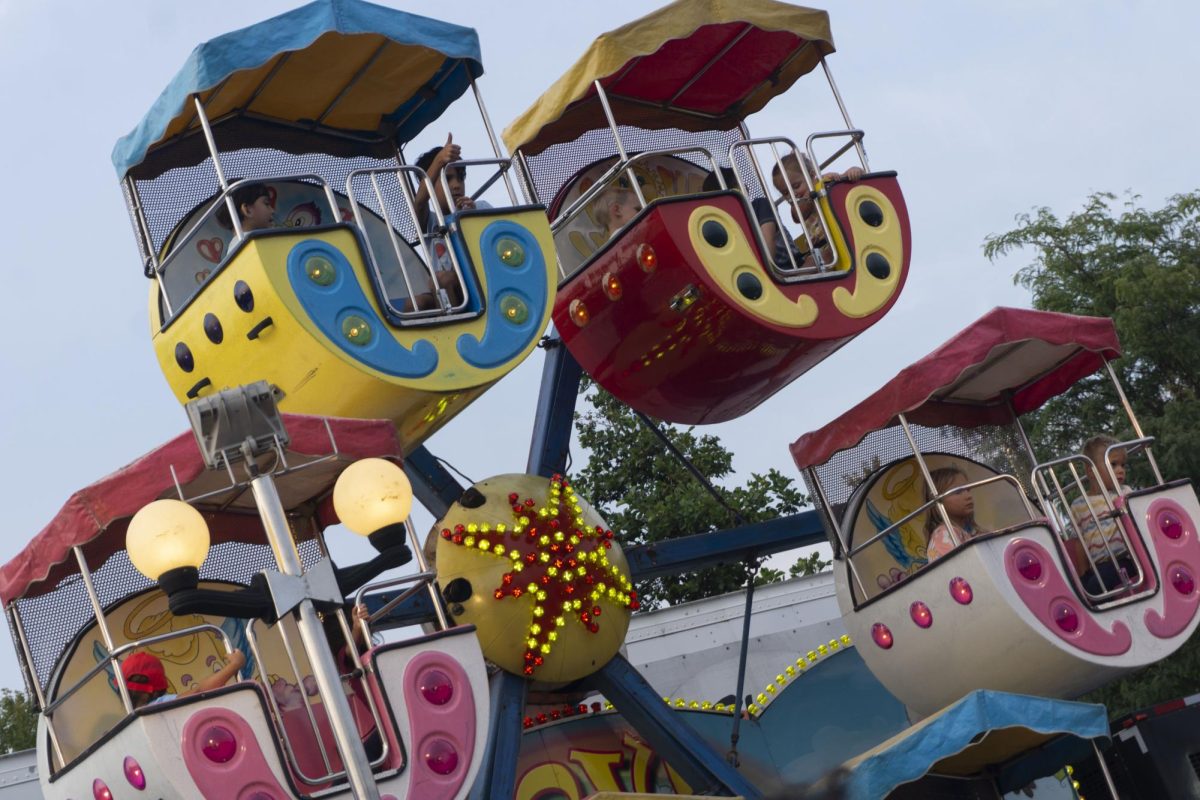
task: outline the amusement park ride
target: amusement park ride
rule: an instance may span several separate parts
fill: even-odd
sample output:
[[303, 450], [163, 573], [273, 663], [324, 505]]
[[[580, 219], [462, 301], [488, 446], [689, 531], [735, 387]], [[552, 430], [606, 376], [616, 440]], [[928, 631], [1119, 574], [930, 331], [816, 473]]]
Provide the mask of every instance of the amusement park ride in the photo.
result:
[[[114, 154], [150, 289], [150, 333], [160, 366], [194, 428], [76, 495], [0, 574], [0, 590], [28, 685], [39, 706], [39, 771], [45, 797], [276, 798], [580, 798], [603, 790], [766, 797], [845, 765], [848, 797], [924, 797], [934, 781], [992, 798], [1093, 753], [1108, 731], [1103, 708], [1070, 699], [1175, 651], [1200, 623], [1200, 508], [1190, 481], [1165, 481], [1127, 403], [1135, 440], [1110, 445], [1103, 461], [1033, 451], [1020, 416], [1120, 357], [1110, 320], [996, 309], [838, 419], [791, 445], [818, 509], [782, 520], [630, 550], [562, 474], [582, 372], [637, 411], [669, 422], [713, 423], [742, 416], [883, 317], [904, 288], [912, 244], [896, 173], [873, 170], [825, 61], [834, 51], [826, 13], [770, 0], [681, 0], [603, 36], [505, 132], [506, 158], [474, 82], [483, 71], [476, 31], [355, 0], [320, 0], [201, 45]], [[728, 698], [664, 702], [621, 652], [640, 580], [719, 560], [748, 560], [827, 537], [834, 550], [837, 597], [848, 633], [789, 663], [763, 692], [730, 685]], [[528, 470], [460, 487], [422, 444], [530, 354], [552, 321]], [[804, 138], [751, 137], [746, 118], [819, 70], [846, 125]], [[495, 154], [427, 171], [408, 162], [405, 146], [470, 91]], [[1072, 507], [1114, 451], [1145, 460], [1152, 486], [1103, 494], [1092, 519], [1115, 530], [1104, 553], [1075, 557]], [[509, 203], [443, 209], [456, 168], [485, 168], [476, 194], [502, 186]], [[155, 655], [171, 693], [146, 705], [122, 677], [135, 652]], [[329, 559], [325, 529], [336, 522], [369, 537], [377, 556], [340, 568]], [[972, 492], [978, 535], [960, 537], [947, 509]], [[414, 494], [438, 521], [422, 542], [407, 517]], [[235, 681], [216, 689], [206, 682], [239, 650], [246, 660]], [[1110, 581], [1088, 582], [1117, 548], [1132, 562]], [[955, 548], [933, 559], [926, 540], [942, 522]], [[247, 209], [264, 199], [278, 226], [259, 226]], [[417, 573], [381, 582], [380, 574], [413, 558]], [[938, 488], [933, 473], [953, 468], [963, 485]], [[611, 225], [610, 204], [629, 201], [630, 219]], [[404, 629], [382, 644], [371, 629]]]

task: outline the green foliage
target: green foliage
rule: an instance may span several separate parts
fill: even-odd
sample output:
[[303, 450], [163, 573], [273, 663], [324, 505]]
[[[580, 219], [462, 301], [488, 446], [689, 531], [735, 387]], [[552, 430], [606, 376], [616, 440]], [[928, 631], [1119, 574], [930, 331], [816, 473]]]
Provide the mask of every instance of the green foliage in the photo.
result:
[[[1155, 437], [1154, 452], [1165, 478], [1200, 478], [1200, 191], [1172, 197], [1163, 209], [1146, 210], [1132, 194], [1121, 202], [1112, 194], [1094, 194], [1080, 211], [1060, 220], [1046, 207], [1018, 217], [1018, 228], [987, 240], [984, 253], [991, 259], [1019, 251], [1032, 253], [1033, 262], [1018, 271], [1014, 281], [1030, 290], [1037, 309], [1112, 317], [1122, 344], [1123, 358], [1113, 364], [1145, 434]], [[1070, 391], [1047, 404], [1036, 416], [1030, 434], [1040, 455], [1077, 453], [1083, 440], [1103, 431], [1120, 438], [1133, 438], [1132, 428], [1106, 375], [1100, 374], [1079, 383]], [[1105, 703], [1114, 715], [1200, 690], [1200, 639], [1195, 637], [1170, 658], [1089, 695], [1086, 700]], [[1150, 482], [1143, 462], [1131, 459], [1131, 485]]]
[[[580, 495], [595, 505], [626, 546], [651, 543], [682, 536], [729, 528], [738, 524], [727, 509], [723, 508], [626, 406], [602, 390], [594, 388], [586, 392], [592, 409], [577, 415], [577, 429], [581, 445], [591, 453], [587, 465], [572, 478]], [[646, 609], [741, 590], [745, 585], [751, 568], [744, 564], [728, 564], [683, 575], [643, 582], [638, 588]], [[798, 512], [808, 501], [790, 479], [773, 469], [764, 474], [752, 474], [744, 485], [721, 489], [727, 502], [750, 524]], [[718, 484], [733, 473], [732, 455], [714, 435], [697, 435], [691, 430], [666, 426], [666, 433], [674, 445], [712, 482]], [[789, 570], [792, 575], [806, 574], [821, 562], [819, 557], [808, 557]], [[761, 570], [756, 577], [756, 585], [784, 578], [781, 570]]]
[[31, 698], [25, 692], [8, 689], [0, 689], [0, 754], [6, 754], [35, 747], [38, 713]]

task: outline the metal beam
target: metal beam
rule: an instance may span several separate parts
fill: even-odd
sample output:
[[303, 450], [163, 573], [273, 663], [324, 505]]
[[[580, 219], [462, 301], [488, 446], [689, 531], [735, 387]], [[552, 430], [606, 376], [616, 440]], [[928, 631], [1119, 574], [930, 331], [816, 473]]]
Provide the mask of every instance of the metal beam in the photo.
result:
[[565, 471], [574, 419], [574, 413], [582, 369], [556, 335], [545, 341], [546, 353], [527, 467], [527, 472], [547, 477]]
[[523, 736], [522, 716], [524, 712], [527, 684], [525, 680], [499, 669], [491, 678], [491, 710], [488, 735], [488, 745], [485, 751], [484, 761], [470, 794], [471, 800], [490, 800], [494, 798], [510, 798], [514, 796], [516, 787], [517, 768]]
[[407, 455], [404, 460], [404, 470], [412, 483], [415, 497], [430, 513], [435, 519], [440, 518], [446, 514], [450, 506], [460, 498], [464, 489], [436, 458], [422, 445]]
[[625, 658], [618, 653], [602, 668], [586, 681], [610, 700], [644, 740], [688, 782], [695, 794], [739, 795], [748, 800], [756, 800], [763, 795], [685, 722], [682, 715], [676, 713], [663, 702], [661, 697]]
[[827, 542], [827, 537], [818, 512], [814, 510], [736, 528], [694, 535], [625, 548], [624, 552], [635, 581], [692, 571], [722, 563], [742, 562], [795, 548]]

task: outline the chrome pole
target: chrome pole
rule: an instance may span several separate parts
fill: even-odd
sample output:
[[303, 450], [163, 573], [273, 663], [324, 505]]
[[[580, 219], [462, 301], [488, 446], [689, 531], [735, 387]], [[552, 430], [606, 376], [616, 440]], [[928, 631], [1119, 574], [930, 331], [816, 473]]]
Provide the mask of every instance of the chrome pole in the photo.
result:
[[[620, 158], [622, 162], [628, 161], [628, 157], [620, 137], [619, 130], [605, 92], [598, 78], [593, 83], [606, 118], [611, 129]], [[632, 170], [627, 168], [626, 173], [632, 187], [642, 209], [646, 204], [635, 174]]]
[[1015, 411], [1010, 397], [1006, 402], [1014, 423], [1020, 435], [1020, 437], [1032, 464], [1035, 469], [1039, 462], [1036, 454], [1024, 427]]
[[[349, 704], [342, 688], [338, 670], [312, 600], [305, 597], [300, 603], [295, 613], [295, 621], [329, 719], [353, 795], [360, 800], [380, 800], [380, 795]], [[286, 575], [300, 577], [303, 573], [303, 568], [293, 540], [284, 509], [271, 475], [259, 475], [250, 483], [262, 523], [280, 570]]]
[[[108, 653], [112, 654], [115, 646], [104, 615], [103, 610], [90, 575], [89, 569], [80, 547], [76, 546], [72, 548], [80, 569], [81, 577], [87, 594], [96, 616], [96, 623]], [[117, 687], [127, 714], [132, 713], [134, 709], [124, 680], [120, 678], [121, 672], [119, 664], [114, 661], [114, 667], [117, 673]]]
[[[222, 192], [227, 192], [229, 187], [220, 159], [211, 127], [202, 103], [197, 93], [193, 98], [194, 103], [204, 136], [212, 158], [216, 175]], [[234, 230], [236, 239], [240, 240], [244, 236], [238, 211], [232, 197], [227, 194], [225, 200]]]
[[[502, 153], [489, 116], [480, 93], [475, 82], [474, 77], [470, 77], [470, 84], [485, 127], [486, 132], [494, 154], [497, 159], [507, 159]], [[510, 199], [511, 204], [515, 206], [518, 202], [516, 193], [511, 183], [507, 167], [502, 174]]]
[[815, 471], [809, 467], [808, 471], [812, 484], [815, 489], [822, 507], [825, 518], [832, 528], [841, 548], [842, 554], [849, 568], [850, 572], [858, 586], [864, 601], [868, 598], [868, 594], [851, 557], [851, 550], [842, 532], [840, 523], [834, 517], [827, 496], [821, 483]]
[[1120, 796], [1115, 784], [1114, 780], [1103, 755], [1098, 746], [1095, 739], [1092, 739], [1092, 746], [1102, 773], [1106, 787], [1112, 799], [1117, 800]]
[[25, 668], [39, 706], [46, 718], [48, 732], [54, 754], [60, 767], [66, 765], [50, 713], [46, 709], [46, 703], [44, 694], [34, 667], [32, 654], [17, 606], [13, 603], [8, 606], [9, 619], [17, 633]]
[[[822, 57], [820, 62], [847, 129], [851, 131], [855, 129], [830, 70], [824, 57]], [[859, 138], [854, 139], [854, 145], [862, 163], [864, 170], [870, 171], [868, 158]]]
[[[1104, 358], [1105, 367], [1116, 389], [1120, 401], [1133, 427], [1136, 437], [1140, 439], [1146, 438], [1119, 381], [1109, 359]], [[1150, 446], [1146, 445], [1146, 452], [1147, 458], [1157, 481], [1161, 485], [1165, 482], [1154, 457]]]
[[[909, 443], [917, 463], [929, 489], [932, 497], [936, 497], [940, 494], [935, 485], [910, 429], [906, 417], [900, 413], [897, 418]], [[936, 505], [939, 514], [946, 527], [952, 542], [955, 546], [959, 545], [958, 537], [942, 502], [938, 501]]]
[[[419, 573], [429, 572], [429, 566], [424, 554], [421, 544], [416, 534], [410, 518], [404, 522]], [[428, 588], [435, 615], [441, 630], [447, 630], [450, 626], [445, 613], [439, 589], [435, 581], [431, 580], [428, 584]]]

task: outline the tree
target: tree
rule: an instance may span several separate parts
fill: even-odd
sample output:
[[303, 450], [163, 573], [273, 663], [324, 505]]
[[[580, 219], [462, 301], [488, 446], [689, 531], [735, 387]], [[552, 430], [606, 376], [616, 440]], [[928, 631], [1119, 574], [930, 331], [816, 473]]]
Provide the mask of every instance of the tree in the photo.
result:
[[[1060, 221], [1047, 207], [1018, 217], [1016, 229], [987, 239], [984, 250], [990, 260], [1019, 251], [1032, 251], [1033, 262], [1017, 271], [1014, 282], [1031, 290], [1035, 309], [1112, 317], [1121, 341], [1123, 357], [1113, 365], [1145, 433], [1155, 437], [1153, 452], [1166, 478], [1200, 478], [1200, 191], [1173, 197], [1158, 211], [1143, 208], [1137, 196], [1092, 195], [1081, 210]], [[1106, 432], [1126, 439], [1133, 433], [1107, 375], [1100, 374], [1083, 381], [1036, 413], [1030, 432], [1036, 448], [1044, 454], [1078, 452], [1081, 443], [1095, 433]], [[1106, 704], [1114, 715], [1200, 690], [1200, 637], [1194, 637], [1171, 657], [1087, 697]], [[1140, 470], [1132, 472], [1133, 484], [1150, 482], [1143, 461]]]
[[[592, 409], [576, 415], [580, 444], [591, 452], [588, 463], [572, 480], [580, 494], [594, 504], [612, 528], [623, 535], [623, 544], [648, 544], [676, 537], [734, 527], [737, 519], [716, 501], [629, 408], [603, 390], [584, 384]], [[789, 478], [773, 469], [764, 474], [753, 473], [744, 485], [720, 489], [727, 502], [748, 524], [798, 512], [808, 501]], [[754, 565], [727, 564], [684, 575], [644, 582], [638, 589], [646, 609], [741, 590]], [[718, 437], [666, 426], [668, 439], [714, 484], [732, 474], [732, 453], [723, 446]], [[789, 571], [793, 575], [820, 570], [821, 559], [817, 556], [799, 560]], [[781, 570], [762, 570], [756, 577], [756, 584], [784, 578]]]
[[0, 754], [6, 754], [35, 747], [38, 713], [30, 696], [23, 692], [9, 689], [0, 689]]

